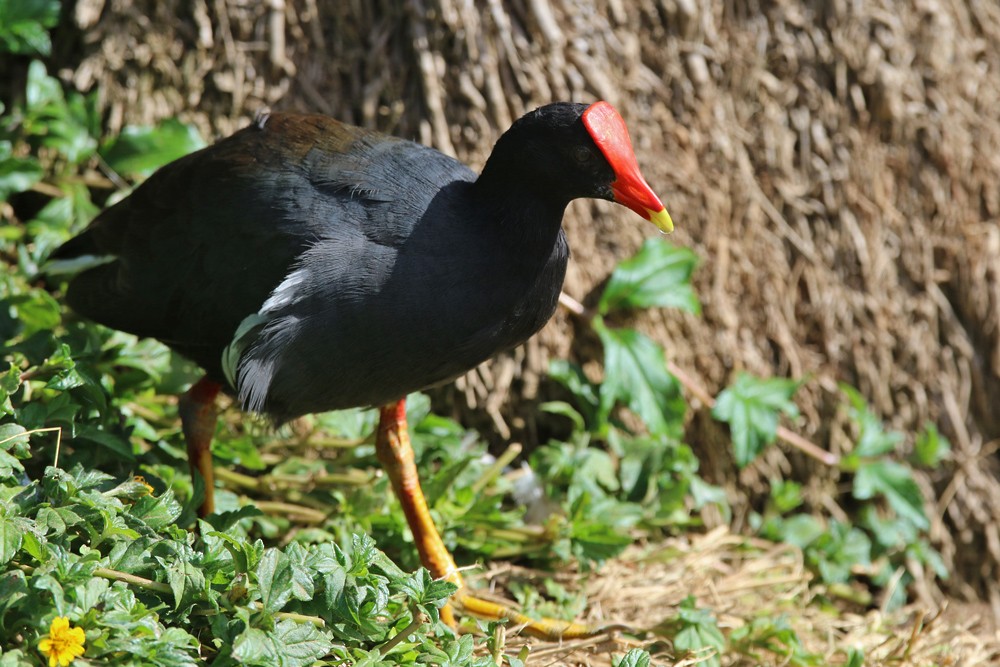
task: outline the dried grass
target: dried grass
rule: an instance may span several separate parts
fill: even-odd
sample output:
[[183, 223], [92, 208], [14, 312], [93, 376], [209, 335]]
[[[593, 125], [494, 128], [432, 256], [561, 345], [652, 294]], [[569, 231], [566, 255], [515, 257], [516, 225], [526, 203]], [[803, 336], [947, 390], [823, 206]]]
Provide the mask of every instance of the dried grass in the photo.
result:
[[[1000, 6], [990, 0], [920, 0], [912, 5], [880, 0], [697, 2], [690, 0], [347, 0], [331, 3], [318, 0], [80, 0], [74, 14], [84, 43], [67, 49], [63, 76], [82, 89], [99, 89], [113, 129], [177, 114], [214, 136], [233, 131], [262, 106], [316, 110], [436, 145], [480, 165], [499, 132], [526, 109], [555, 99], [604, 97], [617, 105], [628, 119], [645, 174], [667, 198], [679, 228], [674, 241], [695, 248], [705, 260], [695, 279], [705, 304], [702, 318], [651, 312], [637, 323], [665, 344], [678, 364], [717, 390], [738, 370], [810, 378], [799, 395], [802, 434], [835, 450], [848, 449], [850, 433], [836, 382], [855, 384], [891, 425], [913, 433], [927, 420], [937, 421], [954, 444], [954, 461], [919, 481], [934, 498], [932, 536], [954, 572], [948, 592], [967, 600], [988, 600], [1000, 616], [1000, 472], [995, 454], [1000, 437], [1000, 123]], [[456, 404], [484, 408], [501, 437], [537, 438], [535, 401], [548, 354], [590, 359], [594, 341], [574, 333], [563, 313], [535, 341], [460, 381]], [[575, 257], [565, 289], [585, 302], [615, 264], [651, 232], [622, 210], [604, 204], [574, 203], [567, 225]], [[778, 475], [808, 479], [812, 503], [837, 513], [838, 475], [807, 459], [772, 450], [761, 464], [736, 479], [725, 452], [712, 446], [715, 425], [697, 413], [687, 435], [703, 455], [708, 473], [729, 487], [738, 507], [748, 507]], [[914, 589], [928, 606], [939, 601], [930, 581]]]
[[[709, 607], [725, 634], [738, 629], [759, 618], [786, 619], [802, 642], [802, 649], [821, 658], [821, 665], [845, 665], [848, 648], [863, 650], [867, 666], [988, 665], [1000, 660], [1000, 641], [987, 606], [963, 606], [940, 613], [915, 605], [895, 613], [847, 611], [815, 602], [825, 591], [812, 584], [798, 549], [732, 534], [723, 527], [704, 535], [668, 541], [652, 550], [637, 547], [587, 578], [573, 572], [558, 582], [573, 590], [582, 577], [589, 606], [586, 619], [597, 627], [606, 622], [622, 626], [592, 639], [553, 644], [509, 634], [507, 652], [515, 655], [520, 646], [531, 645], [530, 665], [610, 665], [613, 657], [637, 646], [649, 650], [658, 664], [694, 665], [699, 656], [677, 656], [669, 644], [654, 635], [656, 626], [677, 615], [677, 607], [688, 595], [695, 596], [699, 607]], [[768, 667], [786, 664], [788, 658], [759, 649], [752, 660], [748, 655], [723, 655], [723, 665]], [[540, 581], [552, 573], [536, 573], [504, 566], [485, 576], [499, 586], [512, 577]]]

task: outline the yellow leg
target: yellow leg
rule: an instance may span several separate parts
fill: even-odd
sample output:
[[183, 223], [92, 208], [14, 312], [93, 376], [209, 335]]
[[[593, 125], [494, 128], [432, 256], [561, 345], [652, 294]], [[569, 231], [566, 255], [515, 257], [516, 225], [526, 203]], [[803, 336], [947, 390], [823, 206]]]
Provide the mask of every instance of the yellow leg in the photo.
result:
[[214, 498], [214, 472], [211, 454], [211, 444], [214, 434], [218, 412], [215, 400], [221, 388], [219, 384], [205, 377], [198, 381], [184, 394], [180, 397], [179, 408], [183, 431], [187, 447], [188, 456], [193, 478], [196, 471], [201, 474], [204, 481], [205, 493], [204, 501], [199, 510], [199, 515], [203, 517], [213, 513], [215, 509]]
[[[462, 589], [464, 583], [453, 560], [433, 522], [417, 474], [412, 447], [408, 435], [404, 400], [381, 408], [376, 444], [377, 457], [388, 475], [412, 532], [422, 564], [436, 577], [452, 582]], [[455, 620], [450, 605], [442, 608], [442, 619], [449, 625], [455, 626]]]
[[[460, 609], [472, 615], [489, 620], [507, 619], [515, 624], [524, 626], [524, 632], [533, 636], [550, 640], [569, 639], [594, 636], [599, 630], [575, 623], [551, 619], [533, 619], [503, 605], [477, 598], [466, 593], [463, 580], [433, 521], [418, 478], [406, 424], [405, 401], [401, 400], [394, 404], [383, 406], [380, 410], [380, 419], [376, 441], [376, 453], [390, 479], [410, 527], [422, 564], [437, 578], [453, 582], [460, 588], [452, 601]], [[446, 622], [453, 624], [453, 617], [450, 608], [446, 607], [441, 615]]]

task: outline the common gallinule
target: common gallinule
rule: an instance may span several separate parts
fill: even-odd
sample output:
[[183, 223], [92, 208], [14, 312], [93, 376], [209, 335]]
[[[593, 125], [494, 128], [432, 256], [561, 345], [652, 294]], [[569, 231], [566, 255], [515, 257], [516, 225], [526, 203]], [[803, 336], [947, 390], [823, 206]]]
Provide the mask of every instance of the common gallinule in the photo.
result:
[[[191, 464], [205, 479], [204, 514], [214, 511], [211, 443], [217, 416], [215, 398], [220, 390], [233, 393], [245, 410], [265, 414], [278, 423], [305, 414], [355, 406], [381, 406], [375, 448], [400, 500], [424, 565], [435, 575], [462, 585], [462, 580], [431, 519], [419, 484], [405, 424], [404, 398], [408, 393], [451, 380], [501, 351], [522, 343], [545, 324], [556, 308], [569, 253], [561, 222], [566, 204], [578, 197], [600, 198], [624, 204], [666, 232], [673, 228], [666, 209], [641, 176], [624, 121], [609, 103], [554, 103], [523, 116], [499, 139], [480, 176], [457, 161], [433, 149], [315, 115], [267, 114], [233, 136], [165, 166], [56, 252], [53, 259], [93, 262], [70, 283], [66, 298], [76, 311], [107, 326], [158, 339], [200, 365], [207, 374], [181, 398], [180, 413]], [[470, 612], [488, 616], [524, 617], [459, 592], [457, 600]], [[537, 623], [527, 628], [536, 634], [569, 636], [584, 631], [577, 625]]]

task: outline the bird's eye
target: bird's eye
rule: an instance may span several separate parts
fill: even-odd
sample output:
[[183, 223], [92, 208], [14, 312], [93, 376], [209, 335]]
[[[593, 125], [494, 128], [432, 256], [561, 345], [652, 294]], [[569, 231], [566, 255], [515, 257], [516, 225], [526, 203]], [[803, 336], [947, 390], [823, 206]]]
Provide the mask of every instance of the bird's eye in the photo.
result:
[[593, 152], [586, 147], [580, 146], [575, 148], [573, 155], [577, 162], [583, 164], [590, 162], [593, 158]]

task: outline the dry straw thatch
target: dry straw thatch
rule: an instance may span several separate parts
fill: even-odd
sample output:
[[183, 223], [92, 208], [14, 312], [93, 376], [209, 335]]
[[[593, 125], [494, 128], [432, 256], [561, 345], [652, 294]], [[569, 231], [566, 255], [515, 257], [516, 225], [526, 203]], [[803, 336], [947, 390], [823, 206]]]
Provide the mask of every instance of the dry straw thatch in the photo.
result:
[[[825, 665], [846, 665], [848, 649], [862, 649], [867, 667], [923, 665], [991, 665], [1000, 659], [1000, 639], [996, 638], [987, 609], [962, 604], [933, 614], [917, 605], [891, 615], [879, 610], [831, 613], [811, 601], [820, 590], [812, 586], [799, 549], [737, 536], [723, 527], [688, 539], [671, 539], [653, 549], [633, 548], [586, 581], [587, 621], [596, 627], [609, 622], [616, 624], [594, 638], [555, 645], [541, 645], [519, 636], [508, 640], [508, 653], [514, 654], [523, 644], [531, 644], [531, 664], [609, 665], [611, 656], [638, 646], [652, 653], [655, 663], [686, 667], [699, 664], [707, 656], [690, 656], [675, 662], [677, 652], [651, 632], [646, 640], [635, 640], [615, 629], [618, 624], [632, 630], [653, 630], [676, 615], [677, 602], [690, 595], [711, 609], [721, 629], [729, 633], [746, 628], [748, 618], [783, 619], [802, 641], [802, 651], [819, 657]], [[789, 664], [786, 659], [758, 648], [742, 656], [726, 655], [722, 662], [729, 667], [744, 667]], [[532, 572], [502, 568], [486, 574], [499, 582], [513, 574], [520, 579], [531, 579]], [[574, 591], [582, 576], [570, 572], [559, 583]], [[551, 577], [551, 573], [538, 573], [538, 578]]]
[[[945, 586], [960, 599], [987, 599], [1000, 615], [1000, 473], [995, 454], [1000, 438], [1000, 90], [1000, 7], [992, 0], [696, 2], [692, 0], [245, 0], [79, 0], [73, 18], [84, 39], [67, 52], [65, 76], [83, 90], [99, 89], [113, 128], [178, 115], [216, 136], [237, 128], [262, 106], [314, 110], [430, 143], [480, 165], [498, 133], [523, 111], [555, 99], [609, 99], [627, 117], [645, 175], [667, 199], [679, 229], [673, 241], [694, 248], [704, 260], [695, 280], [705, 308], [700, 318], [669, 312], [644, 315], [637, 324], [659, 339], [677, 363], [716, 391], [737, 371], [809, 378], [798, 397], [805, 418], [794, 426], [809, 438], [839, 452], [849, 447], [850, 430], [837, 382], [857, 386], [891, 425], [912, 433], [928, 420], [939, 423], [954, 445], [953, 461], [920, 481], [934, 499], [932, 536], [956, 574]], [[465, 378], [458, 388], [466, 403], [487, 409], [500, 433], [529, 437], [535, 427], [530, 402], [549, 354], [587, 356], [562, 314], [535, 342]], [[603, 204], [575, 203], [567, 225], [574, 257], [565, 290], [584, 302], [612, 267], [651, 233], [626, 212]], [[688, 434], [715, 479], [752, 499], [775, 474], [810, 479], [813, 502], [836, 512], [838, 473], [776, 450], [738, 480], [712, 447], [709, 421], [697, 415]]]

